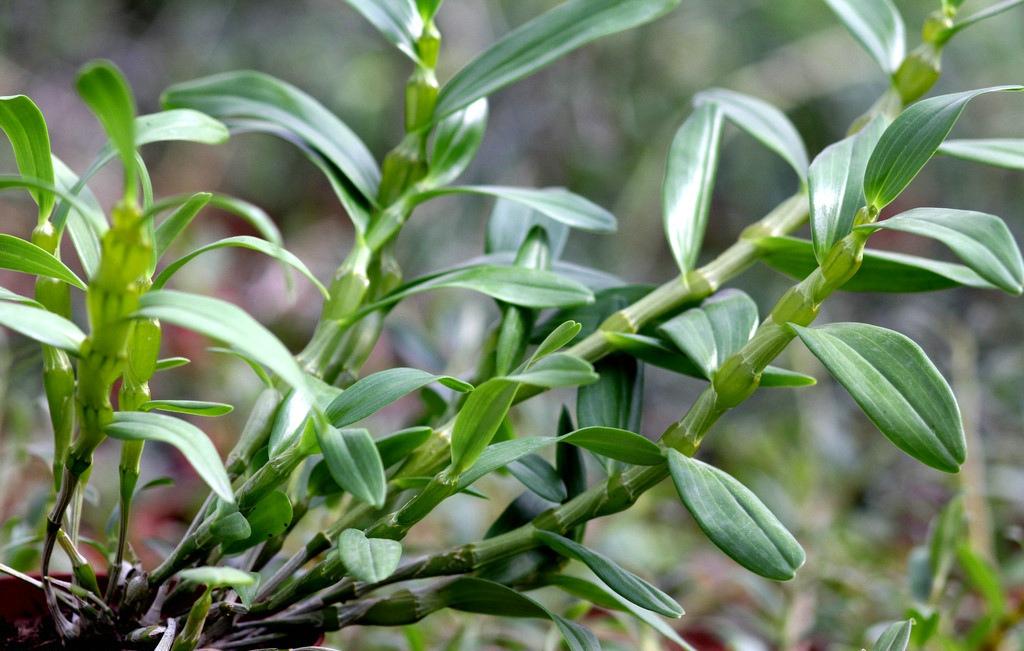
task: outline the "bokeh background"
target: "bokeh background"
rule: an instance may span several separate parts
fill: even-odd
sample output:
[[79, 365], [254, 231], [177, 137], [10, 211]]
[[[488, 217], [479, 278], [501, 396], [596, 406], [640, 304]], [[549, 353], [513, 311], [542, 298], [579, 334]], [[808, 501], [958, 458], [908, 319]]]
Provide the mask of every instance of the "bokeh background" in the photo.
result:
[[[1004, 579], [1011, 587], [1024, 577], [1018, 546], [1024, 533], [1024, 302], [1002, 294], [954, 290], [907, 296], [838, 294], [827, 304], [819, 321], [863, 321], [897, 329], [919, 341], [956, 387], [971, 437], [972, 464], [958, 476], [944, 476], [907, 459], [874, 430], [849, 399], [797, 345], [786, 352], [785, 364], [824, 379], [818, 386], [798, 391], [764, 390], [717, 426], [701, 453], [754, 489], [802, 541], [810, 557], [795, 581], [782, 585], [761, 580], [738, 567], [705, 540], [666, 482], [626, 514], [591, 523], [586, 541], [675, 595], [687, 610], [679, 630], [738, 649], [856, 649], [869, 644], [874, 624], [900, 617], [908, 606], [907, 565], [911, 549], [926, 540], [929, 521], [957, 490], [985, 497], [969, 509], [975, 536], [997, 551]], [[661, 231], [660, 188], [668, 145], [697, 91], [719, 85], [763, 97], [786, 111], [799, 129], [812, 156], [832, 141], [885, 89], [883, 76], [820, 0], [684, 0], [680, 9], [652, 25], [599, 41], [493, 96], [487, 136], [464, 182], [565, 186], [613, 210], [621, 223], [617, 235], [573, 235], [566, 256], [633, 282], [663, 282], [675, 270]], [[380, 158], [401, 136], [401, 97], [409, 63], [341, 0], [6, 0], [0, 4], [0, 94], [28, 93], [48, 119], [53, 148], [72, 168], [83, 170], [105, 138], [72, 89], [77, 68], [93, 57], [111, 58], [126, 72], [143, 112], [158, 110], [160, 91], [175, 82], [232, 69], [257, 69], [296, 84], [339, 114]], [[231, 192], [264, 208], [277, 221], [288, 247], [326, 281], [346, 251], [353, 234], [326, 181], [289, 145], [267, 136], [241, 135], [222, 146], [152, 145], [145, 150], [158, 195], [204, 190]], [[0, 558], [32, 564], [25, 540], [46, 499], [48, 439], [36, 346], [0, 331], [0, 516], [11, 519], [0, 537]], [[397, 309], [367, 371], [398, 363], [467, 375], [495, 311], [488, 301], [451, 291]], [[279, 267], [253, 253], [228, 250], [202, 257], [178, 275], [178, 288], [220, 295], [245, 307], [296, 350], [304, 343], [320, 310], [318, 294], [299, 277], [290, 291]], [[798, 182], [787, 165], [735, 130], [728, 131], [702, 260], [731, 244], [741, 229], [794, 191]], [[205, 351], [208, 341], [170, 328], [163, 354], [193, 357], [191, 366], [161, 374], [154, 383], [155, 396], [220, 400], [239, 406], [234, 415], [201, 422], [222, 451], [230, 447], [259, 386], [243, 363]], [[1024, 175], [941, 158], [931, 163], [892, 210], [921, 206], [969, 208], [998, 214], [1024, 240]], [[398, 257], [409, 278], [480, 254], [489, 200], [442, 199], [421, 207], [398, 241]], [[1024, 81], [1024, 10], [974, 26], [947, 46], [937, 93]], [[541, 625], [438, 614], [418, 632], [358, 630], [341, 636], [346, 649], [543, 648], [555, 640]], [[439, 70], [442, 81], [496, 37], [556, 3], [551, 0], [446, 0], [437, 19], [445, 41]], [[177, 486], [148, 491], [137, 508], [133, 544], [146, 559], [178, 534], [203, 493], [197, 480], [173, 451], [150, 445], [143, 477], [175, 476]], [[405, 548], [409, 555], [477, 538], [517, 491], [513, 479], [488, 479], [488, 502], [458, 495], [414, 531]], [[654, 438], [681, 413], [700, 389], [700, 383], [648, 369], [643, 432]], [[967, 137], [1024, 136], [1022, 98], [994, 96], [973, 103], [955, 133]], [[101, 537], [116, 496], [116, 445], [102, 448], [86, 512], [89, 535]], [[551, 434], [559, 405], [573, 396], [559, 393], [529, 402], [517, 414], [521, 430]], [[670, 648], [653, 636], [596, 614], [590, 619], [614, 648]], [[788, 285], [785, 277], [757, 266], [735, 281], [766, 310]], [[209, 210], [188, 233], [188, 245], [249, 231], [241, 222]], [[6, 192], [0, 199], [2, 230], [27, 236], [35, 210], [24, 196]], [[898, 0], [913, 48], [921, 22], [939, 0]], [[929, 240], [879, 236], [878, 245], [941, 258], [948, 253]], [[418, 402], [410, 398], [379, 414], [370, 425], [377, 435], [396, 429]], [[112, 166], [91, 185], [106, 206], [117, 196], [118, 171]], [[28, 278], [0, 272], [0, 286], [31, 292]], [[9, 150], [2, 146], [0, 170], [14, 171]], [[967, 10], [988, 3], [968, 0]]]

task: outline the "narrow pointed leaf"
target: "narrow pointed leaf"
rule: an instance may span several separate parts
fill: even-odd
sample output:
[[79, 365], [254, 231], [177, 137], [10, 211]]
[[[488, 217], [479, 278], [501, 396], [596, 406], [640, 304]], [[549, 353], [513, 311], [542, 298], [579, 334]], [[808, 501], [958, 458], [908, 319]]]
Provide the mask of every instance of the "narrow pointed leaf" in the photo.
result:
[[705, 104], [713, 104], [719, 107], [728, 119], [785, 160], [797, 173], [801, 180], [807, 179], [808, 157], [801, 137], [787, 117], [779, 110], [764, 100], [730, 90], [716, 88], [699, 93], [694, 99], [695, 106], [699, 107]]
[[550, 218], [574, 228], [599, 233], [614, 232], [616, 228], [616, 218], [605, 209], [582, 197], [563, 188], [544, 188], [540, 189], [499, 186], [450, 186], [427, 191], [416, 195], [415, 201], [422, 201], [439, 196], [455, 194], [474, 194], [494, 197], [523, 204], [536, 211]]
[[924, 99], [906, 108], [884, 132], [870, 157], [865, 173], [864, 187], [866, 199], [870, 205], [879, 210], [889, 204], [905, 189], [933, 155], [951, 130], [970, 100], [984, 94], [1003, 91], [1020, 91], [1023, 86], [997, 86]]
[[[158, 260], [164, 253], [178, 236], [187, 227], [202, 208], [207, 205], [212, 197], [211, 193], [201, 192], [193, 195], [183, 203], [155, 229], [154, 238], [155, 255]], [[149, 209], [150, 215], [160, 212], [159, 206]]]
[[508, 376], [507, 380], [544, 388], [551, 388], [589, 384], [597, 381], [598, 377], [590, 363], [578, 357], [564, 353], [555, 353], [538, 361], [526, 370], [516, 374]]
[[431, 438], [434, 429], [427, 426], [417, 426], [398, 431], [375, 441], [385, 469], [402, 460]]
[[905, 27], [899, 12], [891, 0], [825, 0], [852, 35], [864, 48], [878, 64], [883, 71], [891, 75], [898, 69], [905, 56]]
[[724, 552], [745, 568], [767, 578], [782, 581], [791, 579], [805, 560], [804, 550], [788, 531], [752, 492], [725, 472], [671, 449], [668, 454], [670, 474], [683, 502], [709, 539]]
[[642, 579], [618, 566], [614, 561], [570, 539], [549, 531], [539, 530], [534, 533], [537, 540], [565, 557], [577, 560], [585, 564], [614, 591], [634, 604], [669, 617], [680, 617], [684, 612], [673, 599], [657, 588]]
[[43, 276], [57, 279], [84, 290], [86, 286], [81, 279], [58, 258], [32, 243], [8, 234], [0, 234], [0, 269], [6, 269], [39, 276]]
[[710, 378], [714, 372], [728, 357], [739, 350], [749, 340], [757, 326], [758, 320], [757, 306], [749, 296], [737, 290], [726, 290], [704, 301], [700, 307], [690, 309], [662, 324], [658, 329], [659, 333], [667, 338], [680, 350], [705, 371], [705, 377]]
[[334, 427], [343, 427], [362, 420], [395, 401], [430, 384], [437, 382], [461, 392], [471, 391], [474, 387], [452, 376], [436, 375], [413, 368], [393, 368], [369, 375], [355, 382], [334, 399], [325, 409], [325, 415]]
[[538, 496], [550, 502], [559, 503], [565, 500], [567, 496], [566, 488], [557, 471], [546, 461], [541, 457], [535, 454], [528, 454], [509, 464], [508, 469], [510, 473], [526, 487]]
[[466, 168], [474, 158], [483, 138], [486, 128], [488, 113], [487, 100], [482, 98], [472, 103], [464, 109], [449, 116], [438, 124], [428, 167], [429, 184], [436, 186], [446, 185], [457, 178]]
[[224, 566], [204, 566], [180, 571], [176, 576], [183, 581], [206, 586], [211, 588], [230, 587], [235, 589], [253, 585], [259, 578], [258, 574]]
[[386, 495], [386, 477], [379, 453], [369, 432], [364, 429], [338, 429], [330, 426], [316, 427], [317, 439], [332, 476], [337, 483], [352, 495], [378, 508], [383, 506]]
[[101, 246], [100, 238], [107, 229], [107, 223], [102, 209], [93, 193], [85, 186], [75, 193], [80, 181], [67, 165], [54, 156], [52, 159], [57, 187], [64, 192], [76, 196], [76, 202], [62, 201], [51, 218], [51, 222], [58, 231], [66, 227], [87, 278], [92, 278], [99, 266]]
[[229, 414], [234, 410], [233, 405], [217, 402], [186, 400], [149, 400], [139, 407], [139, 411], [151, 411], [155, 410], [176, 413], [213, 417]]
[[[38, 179], [52, 185], [56, 185], [50, 149], [50, 142], [46, 122], [41, 112], [33, 101], [25, 95], [0, 97], [0, 130], [4, 131], [10, 141], [19, 171], [24, 176]], [[37, 204], [40, 223], [49, 216], [55, 204], [55, 195], [41, 189], [31, 189], [30, 193]]]
[[948, 39], [960, 31], [977, 23], [1024, 4], [1024, 0], [1000, 0], [956, 22], [952, 27], [947, 30], [945, 37]]
[[120, 158], [125, 169], [125, 185], [133, 188], [136, 171], [135, 150], [135, 100], [125, 79], [115, 65], [108, 61], [96, 61], [88, 64], [81, 70], [76, 81], [76, 90], [103, 126]]
[[533, 364], [537, 360], [542, 359], [563, 348], [577, 336], [582, 328], [581, 324], [572, 320], [568, 320], [556, 327], [538, 346], [529, 360], [529, 364]]
[[469, 469], [459, 475], [458, 489], [465, 489], [482, 477], [519, 459], [542, 449], [557, 442], [558, 437], [531, 437], [498, 442], [486, 448], [479, 456]]
[[863, 188], [865, 171], [869, 157], [885, 128], [883, 118], [876, 118], [856, 134], [826, 148], [810, 165], [809, 172], [810, 223], [816, 258], [820, 264], [834, 245], [851, 231], [856, 213], [865, 203]]
[[892, 624], [885, 630], [872, 647], [872, 651], [905, 651], [909, 646], [913, 623], [912, 619], [907, 621], [897, 622]]
[[247, 537], [222, 544], [222, 551], [227, 555], [234, 555], [281, 535], [287, 531], [293, 517], [293, 508], [287, 495], [282, 490], [274, 490], [263, 497], [251, 508], [245, 513], [244, 517], [249, 524], [250, 532]]
[[579, 429], [560, 437], [562, 441], [591, 451], [606, 457], [637, 465], [661, 465], [664, 461], [663, 451], [655, 443], [636, 433], [620, 428], [600, 426], [591, 426]]
[[389, 577], [397, 568], [401, 558], [402, 550], [401, 543], [395, 540], [372, 538], [367, 538], [363, 532], [357, 529], [346, 529], [340, 535], [338, 541], [338, 549], [342, 560], [348, 573], [358, 579], [368, 583], [376, 583]]
[[155, 318], [198, 332], [227, 344], [232, 348], [268, 367], [295, 389], [303, 392], [308, 391], [308, 383], [305, 375], [289, 351], [275, 336], [239, 307], [216, 298], [169, 290], [154, 290], [142, 295], [137, 315], [146, 318]]
[[[286, 132], [321, 154], [325, 159], [338, 168], [367, 201], [372, 202], [376, 195], [380, 177], [380, 172], [372, 155], [359, 138], [339, 119], [313, 98], [290, 84], [261, 73], [244, 71], [220, 74], [174, 85], [167, 89], [162, 97], [162, 103], [167, 108], [193, 108], [225, 122], [238, 119], [262, 121]], [[257, 123], [249, 122], [251, 128]]]
[[198, 193], [193, 195], [185, 194], [175, 195], [161, 199], [152, 205], [149, 212], [155, 215], [173, 208], [176, 212], [162, 221], [156, 228], [158, 241], [165, 241], [164, 245], [157, 248], [161, 252], [166, 248], [166, 244], [176, 239], [177, 235], [188, 226], [198, 213], [191, 211], [183, 211], [183, 208], [205, 195], [210, 195], [204, 204], [239, 217], [253, 227], [264, 239], [280, 246], [282, 242], [280, 231], [267, 213], [258, 206], [232, 196], [216, 193]]
[[678, 266], [684, 274], [695, 267], [705, 233], [718, 164], [723, 113], [716, 103], [709, 103], [697, 108], [678, 130], [671, 144], [662, 191], [664, 232]]
[[495, 202], [488, 221], [485, 239], [485, 251], [491, 255], [508, 254], [507, 264], [512, 264], [514, 256], [535, 226], [542, 226], [547, 237], [552, 259], [556, 261], [556, 266], [567, 242], [570, 230], [569, 226], [537, 212], [527, 205], [499, 197]]
[[460, 70], [441, 90], [435, 111], [435, 119], [440, 119], [530, 74], [583, 45], [599, 38], [644, 24], [674, 8], [680, 0], [569, 0], [512, 31]]
[[[899, 293], [933, 291], [959, 286], [966, 286], [987, 289], [996, 288], [969, 268], [963, 265], [892, 252], [866, 249], [861, 266], [856, 275], [841, 288], [846, 291], [861, 292], [892, 292]], [[803, 279], [818, 266], [810, 241], [786, 237], [757, 239], [762, 261], [771, 267], [796, 279]]]
[[490, 443], [509, 410], [519, 385], [502, 378], [495, 378], [482, 383], [467, 398], [455, 419], [451, 439], [452, 466], [455, 474], [460, 474], [474, 464]]
[[156, 371], [162, 371], [180, 367], [188, 364], [192, 361], [185, 357], [176, 356], [176, 357], [163, 358], [158, 360], [156, 366]]
[[847, 390], [881, 432], [907, 454], [932, 467], [947, 472], [957, 472], [966, 455], [966, 446], [960, 413], [949, 386], [918, 345], [900, 333], [867, 324], [839, 323], [813, 329], [793, 326], [801, 340]]
[[10, 297], [0, 303], [0, 326], [5, 326], [25, 336], [45, 344], [56, 347], [77, 355], [85, 335], [74, 323], [52, 312], [33, 305], [14, 301]]
[[346, 0], [348, 4], [354, 8], [379, 30], [381, 34], [397, 48], [413, 60], [419, 62], [419, 57], [416, 50], [416, 43], [423, 31], [423, 19], [412, 0]]
[[329, 294], [326, 288], [299, 258], [286, 249], [276, 244], [259, 238], [244, 235], [225, 238], [198, 248], [170, 263], [153, 279], [153, 286], [156, 290], [162, 288], [173, 275], [185, 265], [203, 253], [224, 248], [241, 248], [256, 251], [272, 258], [296, 270], [312, 284], [324, 298], [328, 298]]
[[115, 412], [112, 422], [104, 429], [107, 435], [120, 440], [133, 441], [158, 441], [171, 445], [179, 450], [200, 476], [221, 499], [229, 503], [234, 502], [231, 484], [217, 451], [205, 433], [192, 424], [180, 419], [153, 413], [139, 412]]
[[884, 229], [905, 232], [938, 240], [947, 246], [970, 268], [987, 281], [1009, 293], [1020, 294], [1024, 289], [1024, 262], [1012, 235], [1003, 220], [995, 216], [980, 212], [939, 208], [918, 208], [872, 224], [861, 227], [869, 230]]
[[937, 153], [965, 160], [1015, 170], [1024, 170], [1024, 139], [973, 139], [947, 140], [941, 144]]

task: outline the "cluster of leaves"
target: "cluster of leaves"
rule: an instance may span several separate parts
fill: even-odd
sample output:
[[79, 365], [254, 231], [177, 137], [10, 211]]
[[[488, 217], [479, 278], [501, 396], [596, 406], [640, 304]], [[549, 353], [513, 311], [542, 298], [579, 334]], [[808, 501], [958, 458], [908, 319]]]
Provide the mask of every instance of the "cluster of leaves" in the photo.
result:
[[[348, 626], [409, 624], [441, 608], [551, 620], [571, 649], [600, 649], [598, 638], [569, 615], [541, 605], [523, 592], [551, 586], [606, 609], [628, 613], [686, 648], [686, 642], [658, 616], [679, 617], [684, 611], [668, 594], [583, 544], [586, 520], [627, 508], [647, 489], [670, 476], [684, 505], [709, 540], [740, 565], [769, 580], [788, 581], [806, 560], [800, 543], [752, 491], [722, 470], [693, 457], [716, 420], [760, 387], [803, 387], [815, 379], [770, 364], [789, 342], [798, 337], [892, 443], [929, 467], [956, 473], [967, 455], [963, 427], [953, 392], [921, 348], [899, 332], [857, 322], [811, 327], [822, 302], [835, 290], [907, 292], [962, 286], [1024, 292], [1024, 262], [1002, 219], [977, 211], [921, 207], [878, 220], [936, 153], [1010, 168], [1024, 168], [1024, 142], [1017, 140], [946, 140], [969, 101], [983, 94], [1024, 90], [1005, 85], [916, 100], [936, 82], [941, 47], [961, 29], [1020, 2], [1001, 3], [957, 22], [959, 3], [946, 1], [925, 27], [923, 46], [906, 55], [903, 21], [889, 0], [828, 0], [828, 4], [889, 77], [892, 85], [842, 139], [810, 160], [799, 134], [783, 113], [760, 99], [722, 88], [701, 92], [669, 147], [663, 196], [665, 233], [681, 275], [651, 292], [559, 259], [571, 228], [605, 234], [616, 228], [613, 215], [563, 188], [452, 185], [472, 160], [485, 134], [489, 95], [592, 40], [646, 23], [672, 9], [679, 0], [570, 0], [507, 34], [440, 87], [433, 75], [440, 39], [434, 20], [440, 1], [348, 0], [415, 65], [407, 89], [406, 136], [379, 166], [357, 135], [315, 99], [283, 81], [255, 72], [226, 73], [170, 87], [160, 113], [137, 117], [131, 90], [112, 63], [85, 66], [76, 87], [111, 139], [79, 177], [51, 153], [44, 116], [27, 96], [0, 97], [0, 125], [12, 144], [20, 174], [0, 177], [0, 189], [27, 189], [39, 208], [32, 241], [0, 234], [0, 267], [37, 276], [35, 299], [0, 289], [0, 323], [45, 346], [44, 385], [53, 420], [56, 498], [46, 535], [43, 573], [56, 543], [73, 559], [75, 585], [45, 581], [55, 633], [70, 640], [100, 635], [182, 651], [214, 643], [242, 649], [286, 642], [298, 627], [318, 632]], [[174, 139], [214, 145], [244, 131], [269, 133], [293, 142], [328, 179], [352, 223], [357, 243], [327, 286], [285, 248], [271, 218], [243, 200], [205, 192], [155, 199], [140, 147]], [[128, 521], [143, 441], [176, 446], [213, 493], [162, 565], [147, 571], [130, 558], [125, 526], [102, 552], [110, 564], [110, 584], [104, 593], [81, 553], [74, 502], [102, 436], [123, 441], [120, 514]], [[445, 288], [476, 291], [495, 300], [499, 314], [472, 380], [412, 368], [393, 368], [356, 379], [390, 309], [412, 295]], [[263, 253], [307, 278], [325, 298], [323, 315], [309, 346], [297, 356], [245, 311], [225, 301], [166, 288], [177, 271], [201, 254], [235, 246]], [[183, 358], [156, 359], [162, 322], [199, 332], [248, 362], [266, 386], [226, 463], [192, 420], [156, 412], [214, 417], [232, 410], [229, 404], [148, 396], [148, 377], [189, 362]], [[725, 124], [735, 125], [781, 157], [797, 172], [798, 190], [712, 263], [698, 267]], [[486, 256], [403, 283], [390, 245], [419, 204], [445, 195], [482, 195], [498, 199], [487, 228]], [[503, 468], [525, 488], [479, 542], [402, 564], [401, 538], [444, 500]], [[639, 432], [644, 363], [707, 381], [705, 392], [655, 444]], [[516, 403], [544, 390], [578, 387], [575, 414], [564, 413], [554, 436], [520, 436], [510, 415]], [[237, 214], [260, 235], [223, 238], [166, 263], [163, 257], [207, 205]], [[750, 296], [720, 287], [757, 260], [800, 279], [762, 320]], [[864, 248], [880, 229], [937, 239], [960, 260], [954, 263]], [[389, 404], [420, 391], [428, 408], [411, 427], [377, 438], [359, 424]], [[86, 184], [114, 159], [124, 167], [124, 196], [108, 218]], [[317, 508], [332, 513], [332, 523], [287, 560], [278, 556], [301, 518]], [[906, 649], [912, 632], [910, 621], [891, 625], [873, 648]], [[997, 599], [983, 564], [967, 551], [958, 557], [981, 591]], [[126, 251], [146, 256], [142, 274], [125, 276], [111, 267]], [[88, 334], [71, 319], [70, 289], [85, 291]], [[931, 551], [929, 596], [941, 585], [948, 552]], [[934, 615], [918, 609], [916, 635], [922, 644], [937, 630]], [[116, 377], [146, 399], [122, 392], [117, 411], [104, 406]], [[60, 260], [60, 243], [66, 230], [83, 275]], [[452, 575], [422, 587], [376, 593], [381, 586]], [[561, 573], [570, 560], [587, 567], [598, 582]], [[195, 584], [206, 587], [186, 609], [173, 599]], [[583, 451], [594, 457], [603, 475], [593, 482]], [[811, 239], [789, 237], [809, 217]], [[555, 465], [539, 453], [554, 447]]]

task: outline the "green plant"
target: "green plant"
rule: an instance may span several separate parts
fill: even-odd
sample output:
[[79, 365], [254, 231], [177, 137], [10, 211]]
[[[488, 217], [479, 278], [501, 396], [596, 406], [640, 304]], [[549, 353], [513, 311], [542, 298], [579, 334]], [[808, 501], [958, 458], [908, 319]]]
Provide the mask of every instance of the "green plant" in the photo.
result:
[[[679, 0], [571, 0], [508, 34], [440, 87], [434, 74], [441, 38], [433, 19], [440, 1], [350, 0], [415, 66], [406, 88], [404, 137], [379, 166], [355, 134], [311, 97], [279, 80], [253, 72], [228, 73], [173, 86], [163, 96], [164, 112], [137, 118], [132, 93], [116, 68], [102, 61], [83, 68], [76, 88], [111, 140], [80, 178], [52, 156], [43, 115], [22, 95], [0, 100], [0, 125], [11, 140], [21, 175], [0, 178], [0, 188], [27, 188], [40, 208], [32, 242], [1, 235], [0, 265], [38, 276], [35, 300], [3, 290], [0, 323], [43, 344], [43, 384], [53, 425], [55, 496], [42, 545], [44, 578], [57, 545], [72, 559], [73, 583], [43, 579], [52, 622], [39, 639], [9, 643], [145, 646], [163, 648], [265, 648], [352, 626], [410, 624], [441, 608], [552, 620], [570, 648], [598, 648], [597, 638], [567, 613], [556, 612], [522, 593], [551, 585], [604, 608], [628, 612], [685, 647], [683, 640], [657, 616], [678, 617], [683, 611], [669, 595], [582, 544], [587, 521], [627, 509], [646, 491], [670, 476], [684, 504], [711, 541], [747, 569], [773, 580], [790, 580], [804, 561], [803, 548], [753, 492], [722, 471], [694, 457], [715, 422], [761, 387], [801, 387], [814, 379], [770, 364], [797, 337], [816, 356], [895, 446], [938, 471], [956, 472], [967, 454], [960, 414], [949, 387], [916, 343], [891, 330], [853, 322], [811, 328], [823, 302], [837, 290], [909, 292], [963, 285], [1022, 293], [1024, 272], [1019, 251], [999, 217], [972, 211], [923, 207], [879, 219], [936, 152], [1020, 169], [1021, 141], [945, 141], [969, 101], [983, 94], [1023, 89], [1003, 86], [922, 99], [938, 78], [941, 48], [960, 29], [1021, 2], [1005, 2], [958, 21], [960, 3], [946, 1], [924, 26], [922, 46], [905, 55], [902, 19], [888, 0], [829, 0], [829, 4], [892, 80], [887, 91], [852, 125], [849, 136], [809, 160], [799, 134], [780, 111], [756, 98], [720, 88], [702, 93], [669, 148], [664, 193], [664, 229], [681, 274], [655, 289], [615, 286], [595, 291], [579, 280], [594, 277], [557, 259], [569, 228], [609, 233], [616, 222], [607, 211], [566, 190], [452, 185], [475, 155], [486, 127], [487, 96], [591, 40], [645, 23], [672, 9]], [[259, 209], [237, 199], [206, 193], [155, 200], [139, 146], [162, 139], [222, 143], [230, 130], [268, 132], [292, 140], [327, 177], [356, 230], [355, 244], [326, 287], [281, 242], [275, 226]], [[494, 298], [500, 314], [471, 380], [397, 367], [359, 378], [391, 308], [409, 296], [438, 288], [467, 288]], [[305, 349], [296, 356], [251, 317], [226, 301], [165, 289], [175, 272], [197, 255], [226, 245], [255, 249], [302, 273], [325, 295], [322, 317]], [[156, 411], [215, 417], [231, 409], [221, 403], [152, 398], [148, 384], [155, 373], [187, 361], [159, 359], [163, 323], [206, 334], [249, 362], [267, 385], [225, 462], [192, 422]], [[697, 267], [726, 121], [747, 132], [785, 160], [797, 174], [797, 190], [712, 261]], [[133, 560], [126, 543], [144, 443], [152, 439], [176, 446], [213, 490], [185, 535], [159, 566], [147, 570]], [[452, 194], [486, 195], [502, 202], [488, 226], [487, 257], [404, 283], [393, 243], [419, 203]], [[401, 539], [443, 501], [504, 467], [534, 495], [515, 501], [481, 541], [402, 562]], [[119, 534], [109, 550], [106, 587], [79, 549], [79, 506], [96, 447], [107, 437], [121, 440]], [[706, 389], [655, 444], [638, 433], [639, 361], [709, 381]], [[160, 259], [206, 204], [246, 218], [261, 236], [223, 239], [161, 266]], [[578, 386], [576, 415], [562, 414], [556, 435], [517, 436], [510, 414], [515, 404], [544, 390]], [[759, 260], [798, 278], [762, 320], [748, 295], [722, 287]], [[357, 424], [388, 404], [421, 389], [433, 396], [420, 420], [393, 434], [375, 438]], [[935, 238], [950, 248], [962, 264], [870, 250], [866, 244], [881, 229]], [[85, 185], [101, 167], [119, 158], [125, 187], [108, 220]], [[332, 513], [331, 526], [304, 541], [289, 537], [299, 520], [318, 509]], [[875, 648], [906, 648], [912, 626], [893, 624]], [[71, 287], [84, 291], [88, 334], [71, 321]], [[68, 231], [86, 279], [59, 260], [59, 243]], [[561, 573], [568, 561], [580, 561], [605, 585]], [[592, 452], [605, 475], [593, 481], [580, 450]], [[809, 219], [811, 240], [790, 237]], [[539, 453], [554, 448], [554, 467]]]

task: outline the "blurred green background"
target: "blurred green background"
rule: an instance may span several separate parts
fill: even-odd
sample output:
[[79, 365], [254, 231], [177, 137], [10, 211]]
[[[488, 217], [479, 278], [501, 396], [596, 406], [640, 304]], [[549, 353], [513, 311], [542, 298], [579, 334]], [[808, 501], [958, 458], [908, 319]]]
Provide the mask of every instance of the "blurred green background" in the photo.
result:
[[[970, 434], [972, 463], [960, 476], [943, 476], [905, 457], [886, 441], [801, 347], [791, 346], [784, 363], [824, 379], [817, 387], [796, 391], [765, 390], [719, 424], [701, 453], [754, 489], [804, 543], [809, 560], [794, 582], [774, 585], [740, 569], [704, 539], [666, 483], [627, 513], [590, 524], [587, 541], [676, 596], [688, 612], [678, 626], [706, 648], [765, 649], [856, 649], [869, 644], [873, 624], [900, 617], [908, 604], [907, 555], [926, 538], [930, 518], [961, 488], [986, 499], [968, 502], [973, 535], [996, 549], [1007, 586], [1023, 585], [1024, 567], [1017, 567], [1024, 522], [1024, 303], [1002, 294], [955, 290], [907, 296], [838, 294], [826, 305], [820, 321], [864, 321], [900, 330], [918, 341], [956, 387]], [[635, 282], [663, 282], [675, 273], [661, 230], [660, 188], [668, 145], [697, 91], [717, 85], [760, 96], [785, 110], [799, 129], [812, 156], [834, 140], [886, 87], [881, 73], [820, 0], [683, 0], [680, 8], [657, 23], [595, 43], [492, 97], [487, 138], [463, 181], [541, 186], [563, 185], [611, 209], [621, 222], [617, 235], [573, 235], [566, 257]], [[47, 116], [54, 151], [75, 169], [83, 170], [105, 138], [72, 89], [76, 69], [94, 56], [112, 59], [127, 73], [143, 113], [158, 110], [160, 92], [172, 83], [226, 70], [257, 69], [298, 85], [338, 113], [381, 158], [401, 135], [401, 97], [409, 63], [341, 0], [10, 0], [0, 3], [0, 94], [27, 93]], [[145, 150], [158, 195], [211, 189], [232, 193], [265, 208], [281, 227], [286, 245], [326, 281], [346, 251], [353, 234], [327, 183], [294, 148], [269, 136], [239, 135], [223, 146], [155, 145]], [[0, 331], [0, 517], [25, 517], [3, 532], [1, 558], [27, 553], [17, 546], [46, 500], [48, 434], [39, 383], [39, 347]], [[457, 292], [413, 300], [395, 312], [367, 371], [400, 364], [469, 375], [482, 338], [496, 313], [488, 301]], [[222, 296], [245, 307], [296, 350], [306, 340], [320, 309], [319, 296], [299, 277], [291, 293], [278, 267], [252, 253], [229, 250], [203, 257], [180, 273], [177, 287]], [[787, 165], [735, 130], [728, 131], [702, 261], [729, 245], [743, 228], [795, 190], [798, 182]], [[170, 330], [163, 355], [189, 355], [194, 364], [157, 378], [154, 396], [222, 400], [240, 407], [232, 416], [201, 423], [223, 451], [230, 447], [258, 386], [243, 363], [204, 351], [207, 341], [180, 330]], [[935, 159], [889, 211], [925, 206], [968, 208], [1001, 215], [1024, 240], [1024, 174]], [[481, 254], [489, 200], [442, 199], [421, 208], [397, 242], [406, 278]], [[946, 47], [937, 93], [1024, 81], [1024, 10], [973, 26]], [[550, 0], [446, 0], [438, 19], [444, 41], [441, 82], [495, 38], [556, 3]], [[136, 510], [134, 545], [144, 557], [179, 533], [202, 493], [195, 477], [170, 449], [149, 446], [143, 478], [174, 474], [179, 486], [150, 491]], [[513, 479], [488, 480], [489, 502], [458, 495], [414, 531], [405, 549], [411, 554], [475, 539], [517, 492]], [[541, 625], [438, 614], [422, 630], [426, 648], [543, 648], [555, 641]], [[654, 438], [686, 408], [702, 384], [648, 369], [643, 432]], [[966, 137], [1024, 136], [1022, 98], [994, 96], [972, 103], [955, 134]], [[100, 453], [86, 529], [99, 538], [115, 498], [116, 445], [106, 444]], [[565, 393], [532, 401], [519, 410], [520, 431], [550, 434]], [[788, 285], [785, 277], [757, 266], [735, 281], [766, 309]], [[610, 648], [669, 648], [668, 643], [592, 614]], [[341, 637], [346, 649], [416, 649], [401, 631], [348, 631]], [[35, 211], [23, 195], [0, 196], [3, 230], [25, 236]], [[211, 211], [188, 234], [192, 244], [247, 231], [245, 225]], [[939, 258], [948, 253], [931, 240], [881, 236], [871, 244]], [[898, 0], [913, 48], [923, 19], [939, 0]], [[410, 398], [379, 414], [372, 424], [376, 434], [391, 432], [418, 403]], [[92, 186], [106, 206], [117, 196], [118, 172], [112, 165]], [[28, 278], [0, 272], [0, 286], [30, 293]], [[967, 598], [956, 607], [965, 619], [977, 605]], [[9, 150], [0, 146], [4, 171], [14, 171]], [[988, 3], [968, 0], [966, 11]]]

